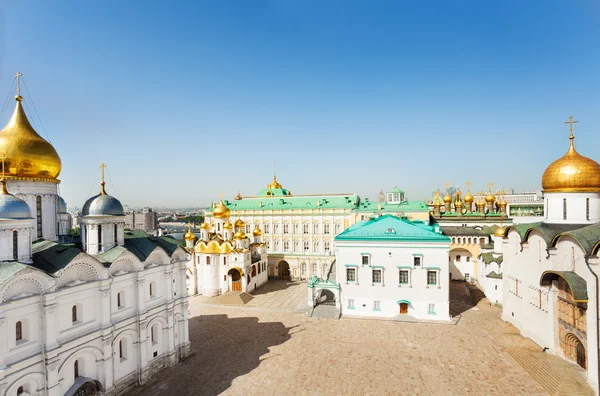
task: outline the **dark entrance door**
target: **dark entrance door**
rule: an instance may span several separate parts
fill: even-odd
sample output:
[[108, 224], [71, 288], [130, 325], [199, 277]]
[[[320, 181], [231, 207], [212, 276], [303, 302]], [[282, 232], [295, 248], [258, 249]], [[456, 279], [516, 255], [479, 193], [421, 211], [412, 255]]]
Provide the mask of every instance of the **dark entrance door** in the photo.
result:
[[577, 364], [581, 366], [582, 368], [586, 369], [586, 356], [585, 349], [583, 345], [580, 341], [577, 341], [576, 348], [576, 354]]
[[278, 264], [278, 277], [279, 279], [290, 280], [290, 271], [289, 264], [285, 261], [280, 261]]
[[408, 304], [406, 303], [401, 303], [399, 304], [400, 308], [400, 314], [407, 314], [408, 312]]

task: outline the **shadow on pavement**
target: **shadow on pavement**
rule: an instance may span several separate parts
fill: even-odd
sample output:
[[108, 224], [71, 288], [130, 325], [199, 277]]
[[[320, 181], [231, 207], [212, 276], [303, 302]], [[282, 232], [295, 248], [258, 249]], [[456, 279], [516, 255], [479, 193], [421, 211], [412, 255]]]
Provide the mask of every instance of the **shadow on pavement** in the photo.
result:
[[235, 378], [246, 374], [258, 367], [261, 361], [260, 357], [268, 353], [270, 347], [282, 344], [291, 338], [290, 332], [294, 327], [287, 328], [280, 322], [259, 322], [257, 317], [230, 318], [226, 315], [209, 315], [190, 318], [189, 324], [192, 347], [192, 355], [183, 361], [154, 375], [144, 386], [133, 389], [125, 395], [131, 396], [138, 395], [150, 396], [155, 395], [217, 395], [228, 389]]
[[254, 290], [251, 294], [254, 296], [262, 295], [283, 290], [295, 285], [299, 284], [300, 282], [289, 281], [285, 280], [270, 280], [266, 283], [256, 290]]

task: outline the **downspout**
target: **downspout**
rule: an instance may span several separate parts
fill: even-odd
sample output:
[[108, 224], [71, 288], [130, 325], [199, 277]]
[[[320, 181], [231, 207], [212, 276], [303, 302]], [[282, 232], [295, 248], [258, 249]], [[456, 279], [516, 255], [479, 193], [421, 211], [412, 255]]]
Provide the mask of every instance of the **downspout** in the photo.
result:
[[[44, 323], [43, 327], [40, 323], [39, 329], [39, 333], [41, 348], [42, 359], [43, 364], [44, 378], [45, 386], [44, 384], [45, 395], [48, 395], [48, 378], [47, 374], [46, 361], [45, 342], [43, 339], [43, 329], [46, 328], [47, 319], [47, 315], [39, 315], [44, 319]], [[44, 311], [43, 302], [42, 298], [46, 291], [41, 291], [39, 295], [40, 314]]]
[[[115, 325], [112, 319], [112, 285], [114, 281], [114, 277], [112, 275], [109, 269], [108, 273], [110, 278], [109, 293], [109, 318], [111, 326], [111, 334], [112, 338], [111, 343], [112, 349], [111, 353], [112, 363], [113, 387], [117, 388], [116, 387], [115, 374], [115, 370], [114, 347], [114, 339], [115, 339], [114, 335]], [[115, 394], [117, 394], [116, 389], [115, 390]]]
[[600, 329], [599, 314], [600, 312], [598, 304], [599, 304], [599, 298], [598, 294], [599, 280], [597, 275], [590, 266], [589, 261], [590, 256], [585, 254], [584, 260], [588, 268], [594, 277], [596, 286], [595, 294], [596, 312], [596, 318], [595, 322], [596, 326], [596, 343], [597, 365], [597, 385], [600, 389], [600, 348], [599, 350], [600, 344]]

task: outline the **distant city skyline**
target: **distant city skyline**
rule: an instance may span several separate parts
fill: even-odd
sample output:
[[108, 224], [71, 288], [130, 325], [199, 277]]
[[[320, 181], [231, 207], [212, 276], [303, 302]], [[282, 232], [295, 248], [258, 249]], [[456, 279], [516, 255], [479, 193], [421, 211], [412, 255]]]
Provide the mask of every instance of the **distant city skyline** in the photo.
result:
[[[562, 123], [572, 114], [578, 120], [575, 144], [580, 154], [599, 160], [591, 148], [600, 145], [600, 74], [600, 53], [594, 49], [600, 32], [599, 4], [531, 1], [521, 4], [484, 4], [480, 2], [410, 4], [391, 2], [366, 3], [357, 1], [308, 2], [268, 1], [201, 2], [197, 4], [150, 2], [25, 1], [10, 1], [0, 8], [0, 100], [13, 95], [14, 73], [23, 72], [25, 108], [37, 131], [54, 145], [62, 160], [60, 191], [70, 207], [80, 206], [100, 189], [100, 163], [107, 163], [107, 191], [132, 207], [201, 207], [220, 198], [231, 199], [240, 191], [251, 196], [271, 182], [273, 160], [277, 160], [277, 179], [294, 194], [352, 192], [376, 201], [379, 190], [399, 186], [410, 200], [423, 200], [447, 181], [454, 187], [472, 181], [472, 191], [486, 190], [488, 181], [520, 192], [540, 189], [544, 168], [568, 150], [568, 127]], [[15, 102], [10, 101], [0, 116], [0, 125], [5, 126]]]

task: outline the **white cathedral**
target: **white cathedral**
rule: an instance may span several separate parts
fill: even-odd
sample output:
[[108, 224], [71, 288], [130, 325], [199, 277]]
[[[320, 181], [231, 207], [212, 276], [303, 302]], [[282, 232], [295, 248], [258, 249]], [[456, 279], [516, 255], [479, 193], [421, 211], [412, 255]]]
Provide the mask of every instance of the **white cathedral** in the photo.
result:
[[81, 244], [59, 244], [59, 236], [66, 234], [66, 204], [58, 193], [61, 160], [52, 145], [38, 135], [28, 120], [22, 105], [22, 98], [18, 91], [16, 107], [10, 121], [0, 132], [0, 152], [3, 160], [0, 196], [0, 396], [32, 395], [58, 396], [67, 395], [120, 394], [132, 386], [146, 382], [153, 373], [178, 361], [191, 353], [188, 332], [188, 299], [186, 291], [186, 272], [187, 252], [171, 237], [151, 237], [141, 231], [125, 231], [123, 207], [119, 201], [106, 193], [103, 178], [99, 194], [90, 198], [84, 205], [81, 221]]
[[540, 223], [512, 225], [500, 233], [502, 248], [493, 250], [503, 252], [502, 297], [503, 309], [502, 318], [517, 327], [523, 335], [530, 338], [546, 351], [560, 356], [580, 366], [586, 373], [589, 382], [597, 392], [600, 374], [599, 357], [599, 323], [600, 225], [600, 163], [579, 154], [574, 148], [573, 120], [566, 122], [571, 125], [570, 145], [566, 154], [548, 166], [542, 177], [545, 219]]
[[207, 296], [218, 296], [229, 291], [236, 292], [250, 292], [258, 288], [269, 280], [267, 269], [268, 261], [266, 245], [262, 241], [262, 231], [256, 226], [252, 233], [252, 240], [244, 233], [245, 224], [240, 218], [233, 224], [229, 221], [230, 211], [221, 201], [212, 211], [214, 219], [210, 225], [205, 221], [201, 226], [200, 237], [194, 245], [195, 235], [189, 230], [184, 236], [186, 247], [190, 254], [190, 259], [188, 263], [188, 277], [187, 281], [188, 293], [193, 295], [200, 294]]

